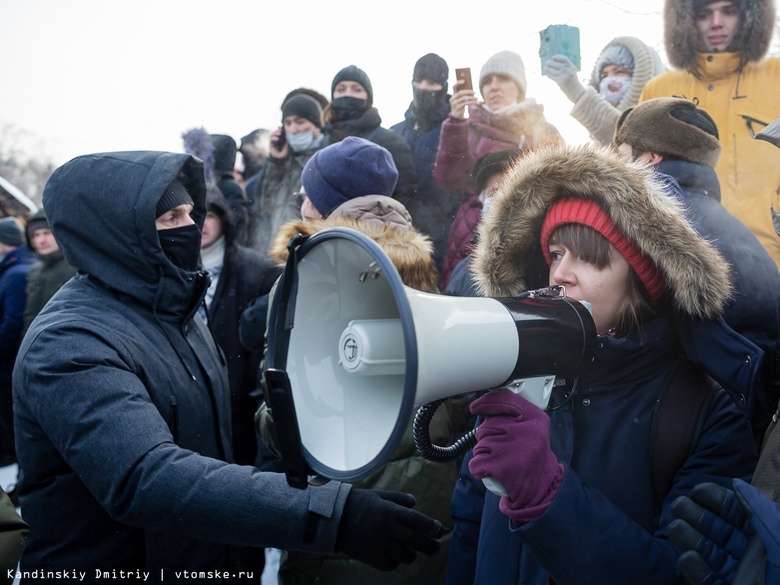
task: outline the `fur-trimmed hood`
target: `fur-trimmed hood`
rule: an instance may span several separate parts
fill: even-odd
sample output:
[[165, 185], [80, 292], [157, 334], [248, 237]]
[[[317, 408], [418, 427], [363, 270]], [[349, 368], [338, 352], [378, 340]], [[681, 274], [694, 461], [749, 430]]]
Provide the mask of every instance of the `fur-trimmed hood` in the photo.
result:
[[403, 283], [411, 288], [425, 292], [438, 293], [437, 283], [438, 273], [432, 256], [433, 248], [429, 237], [411, 228], [404, 230], [387, 223], [381, 224], [343, 216], [331, 216], [327, 220], [291, 221], [282, 225], [271, 246], [268, 256], [283, 264], [288, 256], [287, 245], [291, 238], [298, 234], [310, 236], [324, 229], [335, 227], [344, 227], [357, 230], [373, 239], [389, 257], [398, 271]]
[[481, 221], [473, 265], [481, 294], [493, 297], [510, 297], [530, 289], [548, 285], [548, 270], [542, 256], [540, 237], [542, 222], [548, 208], [561, 198], [578, 197], [595, 201], [608, 213], [615, 226], [652, 260], [665, 277], [667, 292], [675, 309], [694, 317], [712, 318], [720, 314], [731, 295], [730, 268], [714, 246], [699, 236], [684, 217], [680, 203], [665, 193], [663, 185], [655, 178], [652, 169], [626, 161], [612, 150], [590, 146], [541, 149], [519, 160], [496, 193], [490, 211]]
[[[693, 72], [697, 71], [700, 52], [697, 50], [698, 36], [695, 21], [695, 0], [666, 0], [664, 8], [664, 27], [665, 47], [669, 61], [673, 67]], [[733, 0], [739, 6], [742, 20], [739, 36], [741, 47], [741, 60], [740, 67], [747, 63], [761, 60], [766, 54], [770, 46], [775, 26], [775, 7], [774, 0]]]

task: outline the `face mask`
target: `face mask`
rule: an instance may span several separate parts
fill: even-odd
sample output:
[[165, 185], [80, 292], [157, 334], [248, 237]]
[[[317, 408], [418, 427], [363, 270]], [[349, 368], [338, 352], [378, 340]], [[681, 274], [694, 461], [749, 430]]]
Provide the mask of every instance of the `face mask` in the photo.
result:
[[493, 202], [493, 196], [486, 198], [483, 201], [483, 205], [481, 214], [483, 218], [487, 214]]
[[351, 97], [341, 97], [331, 101], [331, 107], [336, 113], [340, 121], [355, 119], [359, 118], [368, 108], [366, 101], [362, 99]]
[[427, 90], [413, 86], [413, 107], [415, 111], [424, 114], [434, 112], [442, 103], [442, 97], [446, 95], [444, 90]]
[[310, 129], [309, 131], [300, 132], [296, 134], [285, 133], [286, 142], [293, 151], [300, 152], [308, 149], [313, 145], [314, 141], [313, 133]]
[[631, 78], [616, 76], [610, 76], [600, 80], [600, 95], [608, 102], [613, 105], [619, 104], [631, 85]]
[[197, 224], [188, 225], [164, 230], [158, 230], [158, 235], [163, 250], [167, 258], [175, 265], [189, 272], [193, 272], [198, 269], [201, 241], [201, 231]]

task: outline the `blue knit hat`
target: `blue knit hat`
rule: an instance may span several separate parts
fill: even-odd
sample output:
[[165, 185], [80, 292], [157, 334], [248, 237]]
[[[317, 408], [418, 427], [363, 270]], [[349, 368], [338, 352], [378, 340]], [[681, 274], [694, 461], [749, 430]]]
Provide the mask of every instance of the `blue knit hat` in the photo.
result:
[[316, 152], [305, 165], [302, 175], [302, 185], [308, 198], [321, 215], [326, 217], [337, 207], [348, 200], [365, 195], [382, 195], [391, 196], [398, 180], [398, 172], [389, 150], [360, 137], [348, 137], [343, 140], [328, 146]]
[[600, 76], [602, 70], [606, 65], [611, 64], [619, 66], [627, 70], [632, 77], [634, 70], [634, 58], [629, 49], [622, 45], [615, 44], [605, 47], [598, 59], [595, 69], [597, 76]]

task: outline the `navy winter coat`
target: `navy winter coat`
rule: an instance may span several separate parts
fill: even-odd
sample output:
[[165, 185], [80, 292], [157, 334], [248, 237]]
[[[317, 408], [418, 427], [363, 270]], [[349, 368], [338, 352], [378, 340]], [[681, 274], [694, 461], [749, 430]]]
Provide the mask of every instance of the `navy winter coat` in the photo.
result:
[[10, 383], [13, 366], [21, 340], [29, 269], [37, 261], [25, 244], [7, 253], [0, 263], [0, 382]]
[[19, 490], [24, 516], [31, 529], [21, 563], [21, 569], [86, 570], [119, 568], [151, 571], [153, 580], [173, 580], [172, 570], [223, 571], [235, 569], [233, 546], [272, 547], [334, 552], [340, 514], [350, 487], [335, 482], [306, 491], [290, 488], [282, 475], [261, 473], [249, 466], [231, 465], [230, 404], [224, 357], [197, 311], [209, 282], [206, 273], [180, 270], [165, 257], [155, 226], [155, 207], [164, 188], [178, 175], [183, 177], [195, 204], [193, 216], [200, 224], [205, 214], [205, 190], [202, 163], [190, 155], [150, 152], [85, 155], [56, 170], [43, 193], [51, 228], [79, 275], [67, 283], [35, 319], [23, 342], [14, 372], [15, 419], [21, 476]]
[[[563, 482], [544, 515], [522, 526], [515, 525], [498, 509], [498, 497], [488, 492], [481, 501], [485, 491], [468, 472], [466, 461], [453, 497], [452, 512], [457, 521], [448, 567], [447, 584], [548, 585], [550, 577], [557, 585], [588, 584], [610, 585], [635, 584], [681, 584], [685, 581], [677, 575], [677, 554], [665, 534], [672, 519], [670, 509], [673, 500], [704, 480], [728, 485], [733, 476], [749, 480], [757, 458], [745, 412], [722, 389], [717, 392], [695, 451], [677, 473], [671, 491], [664, 497], [660, 525], [655, 525], [648, 453], [653, 409], [679, 351], [672, 316], [666, 315], [647, 323], [642, 330], [623, 338], [600, 336], [596, 360], [579, 378], [577, 392], [564, 406], [551, 412], [551, 445], [559, 460], [567, 466]], [[747, 348], [754, 364], [760, 362], [760, 351], [754, 353], [729, 331], [706, 325], [708, 337], [721, 331], [728, 349], [739, 353]], [[704, 338], [702, 351], [714, 360], [727, 361], [715, 346], [708, 346]], [[479, 559], [473, 547], [479, 538]]]
[[780, 394], [780, 272], [769, 254], [753, 233], [738, 219], [720, 204], [720, 185], [715, 171], [707, 166], [680, 160], [665, 160], [655, 166], [656, 170], [675, 179], [681, 189], [672, 188], [671, 192], [683, 202], [686, 216], [698, 233], [713, 243], [731, 267], [735, 292], [733, 298], [725, 307], [723, 318], [730, 327], [760, 347], [765, 353], [751, 404], [747, 406], [754, 424], [754, 433], [759, 443], [777, 407]]

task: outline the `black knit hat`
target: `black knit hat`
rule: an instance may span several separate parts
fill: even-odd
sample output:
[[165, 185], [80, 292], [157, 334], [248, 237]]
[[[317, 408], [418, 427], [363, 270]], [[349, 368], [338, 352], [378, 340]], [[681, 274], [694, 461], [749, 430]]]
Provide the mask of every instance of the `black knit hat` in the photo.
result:
[[192, 199], [184, 186], [178, 179], [174, 179], [166, 188], [156, 206], [156, 218], [158, 218], [168, 211], [182, 204], [189, 204], [193, 205]]
[[231, 136], [219, 134], [210, 134], [214, 148], [213, 157], [214, 155], [214, 169], [218, 174], [232, 172], [235, 166], [238, 149], [235, 141]]
[[354, 65], [351, 65], [340, 70], [333, 79], [331, 89], [331, 99], [333, 99], [333, 95], [337, 84], [343, 81], [353, 81], [359, 83], [366, 91], [368, 95], [368, 103], [373, 104], [373, 91], [369, 77], [363, 70]]
[[721, 152], [721, 146], [716, 123], [706, 111], [697, 107], [694, 102], [680, 98], [654, 98], [625, 110], [618, 119], [613, 141], [616, 146], [625, 143], [637, 151], [658, 153], [666, 158], [675, 158], [715, 168]]
[[11, 246], [21, 246], [23, 243], [23, 231], [18, 221], [11, 216], [0, 219], [0, 243], [1, 243]]
[[490, 177], [496, 174], [505, 174], [519, 158], [523, 151], [518, 149], [508, 149], [489, 153], [483, 156], [475, 163], [472, 174], [478, 193], [482, 191]]
[[322, 109], [317, 101], [313, 98], [305, 94], [301, 93], [293, 96], [286, 100], [282, 106], [282, 121], [289, 116], [297, 116], [305, 119], [313, 123], [318, 128], [322, 128]]
[[429, 53], [418, 59], [414, 67], [413, 77], [413, 81], [429, 80], [441, 84], [446, 91], [448, 84], [449, 69], [446, 61], [435, 53]]

